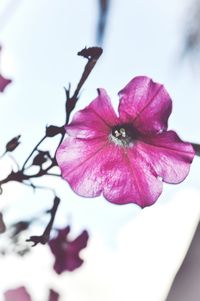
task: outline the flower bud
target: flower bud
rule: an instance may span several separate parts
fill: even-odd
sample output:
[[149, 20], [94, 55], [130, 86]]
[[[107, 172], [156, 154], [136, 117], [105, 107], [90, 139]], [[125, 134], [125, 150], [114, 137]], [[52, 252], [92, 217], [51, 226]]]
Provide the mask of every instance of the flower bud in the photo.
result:
[[9, 141], [6, 145], [6, 151], [9, 152], [7, 151], [11, 152], [15, 150], [16, 148], [20, 143], [19, 138], [20, 140], [21, 135], [19, 135], [15, 137]]
[[35, 165], [40, 166], [48, 160], [48, 152], [41, 151], [40, 150], [38, 154], [37, 154], [33, 160], [32, 166], [33, 165]]
[[53, 126], [55, 125], [49, 125], [51, 126], [47, 126], [46, 129], [46, 136], [49, 137], [53, 137], [57, 135], [58, 134], [62, 133], [63, 129], [63, 127]]

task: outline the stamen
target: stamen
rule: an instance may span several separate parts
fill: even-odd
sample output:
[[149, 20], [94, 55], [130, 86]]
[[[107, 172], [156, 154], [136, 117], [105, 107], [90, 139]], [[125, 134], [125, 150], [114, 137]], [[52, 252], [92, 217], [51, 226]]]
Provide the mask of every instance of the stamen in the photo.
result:
[[136, 131], [133, 127], [132, 125], [126, 124], [122, 124], [124, 125], [119, 125], [114, 127], [112, 130], [110, 137], [111, 141], [112, 141], [116, 144], [122, 146], [129, 146], [133, 144], [134, 140], [136, 140], [137, 135]]

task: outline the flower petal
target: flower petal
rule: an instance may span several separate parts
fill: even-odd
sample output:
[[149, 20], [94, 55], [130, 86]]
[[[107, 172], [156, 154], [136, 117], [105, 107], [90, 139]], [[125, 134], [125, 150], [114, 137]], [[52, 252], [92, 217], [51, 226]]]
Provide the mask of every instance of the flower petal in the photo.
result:
[[[71, 272], [78, 268], [82, 265], [84, 261], [78, 256], [79, 255], [75, 253], [71, 253], [69, 252], [65, 258], [65, 261], [63, 263], [65, 267], [65, 271], [66, 270]], [[62, 268], [62, 273], [64, 270], [62, 266]]]
[[71, 136], [78, 138], [86, 138], [97, 137], [107, 135], [110, 130], [110, 127], [118, 123], [118, 119], [112, 107], [111, 102], [109, 97], [104, 89], [98, 89], [99, 96], [93, 101], [84, 109], [76, 112], [71, 123], [65, 127], [68, 134]]
[[5, 298], [5, 301], [31, 301], [31, 297], [30, 296], [26, 290], [26, 288], [24, 287], [17, 287], [19, 288], [7, 290], [4, 294]]
[[109, 157], [109, 153], [107, 153], [107, 144], [109, 144], [109, 140], [99, 138], [95, 139], [79, 139], [68, 137], [61, 145], [58, 150], [56, 156], [58, 164], [61, 169], [62, 176], [71, 186], [74, 191], [78, 194], [82, 196], [89, 197], [94, 197], [100, 195], [102, 190], [103, 176], [101, 172], [101, 166], [104, 161]]
[[165, 89], [162, 84], [154, 83], [150, 78], [143, 76], [138, 76], [131, 80], [119, 93], [120, 99], [119, 110], [120, 118], [125, 122], [132, 122], [135, 128], [137, 128], [140, 132], [144, 134], [157, 133], [161, 132], [167, 129], [167, 124], [169, 116], [171, 112], [172, 107], [172, 103], [169, 95]]
[[49, 292], [49, 299], [47, 300], [52, 301], [58, 301], [60, 296], [57, 292], [52, 289], [50, 289]]
[[156, 176], [154, 172], [151, 168], [141, 156], [137, 150], [136, 146], [131, 147], [133, 148], [128, 148], [125, 150], [118, 148], [118, 154], [113, 155], [113, 159], [108, 162], [107, 165], [104, 165], [104, 171], [107, 175], [104, 187], [103, 194], [106, 199], [111, 202], [118, 204], [135, 203], [142, 207], [151, 206], [157, 199], [162, 191], [162, 183]]
[[164, 182], [171, 183], [180, 183], [185, 179], [188, 174], [190, 169], [190, 165], [194, 157], [195, 153], [191, 144], [182, 141], [174, 131], [170, 131], [157, 135], [154, 137], [145, 137], [145, 139], [138, 144], [138, 148], [142, 155], [145, 159], [152, 167], [155, 171], [158, 176], [162, 177]]
[[88, 140], [71, 138], [67, 138], [60, 148], [57, 153], [57, 158], [59, 166], [61, 167], [62, 175], [69, 183], [74, 191], [81, 196], [90, 197], [98, 196], [102, 193], [107, 200], [117, 204], [136, 203], [142, 207], [150, 205], [156, 201], [162, 190], [162, 182], [158, 180], [152, 172], [151, 168], [140, 155], [135, 147], [131, 148], [125, 148], [117, 146], [109, 141], [103, 143], [101, 139], [94, 139]]
[[[57, 236], [49, 241], [48, 244], [51, 250], [55, 257], [54, 268], [55, 272], [59, 274], [63, 273], [65, 271], [72, 271], [82, 265], [83, 261], [79, 256], [79, 252], [87, 246], [87, 242], [89, 237], [87, 231], [83, 231], [75, 240], [69, 240], [67, 236], [66, 236], [69, 232], [69, 226], [65, 227], [67, 228], [61, 229], [59, 230]], [[66, 233], [65, 237], [64, 233]]]
[[12, 80], [4, 78], [0, 73], [0, 92], [4, 92], [5, 88], [12, 82]]
[[58, 234], [56, 238], [52, 239], [49, 241], [49, 245], [53, 254], [56, 255], [58, 251], [58, 241], [65, 241], [70, 231], [70, 226], [67, 226], [66, 228], [59, 230]]
[[78, 253], [81, 249], [86, 248], [89, 236], [87, 231], [85, 229], [75, 240], [71, 241], [71, 247], [72, 247], [77, 250]]

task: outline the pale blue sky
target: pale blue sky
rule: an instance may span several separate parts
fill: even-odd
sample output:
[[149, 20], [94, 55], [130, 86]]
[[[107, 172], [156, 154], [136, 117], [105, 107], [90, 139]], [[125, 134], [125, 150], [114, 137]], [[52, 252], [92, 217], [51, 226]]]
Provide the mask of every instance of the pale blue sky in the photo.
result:
[[[61, 0], [57, 1], [49, 0], [19, 0], [19, 5], [0, 33], [0, 42], [3, 46], [2, 60], [1, 64], [5, 75], [13, 78], [13, 84], [8, 87], [4, 95], [0, 95], [0, 130], [1, 144], [0, 148], [3, 152], [5, 143], [14, 136], [21, 134], [22, 143], [15, 153], [18, 161], [22, 162], [24, 157], [33, 147], [43, 134], [46, 124], [64, 124], [64, 105], [65, 97], [63, 86], [67, 86], [70, 81], [73, 89], [79, 80], [85, 61], [75, 54], [86, 46], [95, 46], [96, 23], [98, 14], [96, 0]], [[169, 128], [177, 131], [183, 139], [200, 143], [199, 130], [200, 92], [198, 82], [198, 74], [194, 74], [187, 61], [182, 63], [179, 59], [181, 48], [183, 21], [190, 1], [128, 0], [112, 0], [108, 26], [106, 32], [103, 55], [84, 86], [77, 108], [82, 108], [96, 96], [96, 88], [104, 87], [113, 100], [116, 109], [118, 104], [117, 92], [122, 89], [125, 84], [136, 75], [147, 75], [156, 81], [164, 84], [173, 99], [173, 112], [169, 122]], [[66, 217], [71, 216], [75, 233], [84, 227], [88, 228], [92, 235], [99, 235], [105, 244], [113, 248], [116, 244], [116, 238], [121, 228], [137, 216], [141, 211], [136, 205], [116, 206], [108, 203], [101, 197], [94, 199], [84, 199], [77, 196], [73, 193], [65, 182], [58, 184], [58, 179], [52, 179], [49, 183], [58, 188], [58, 192], [62, 200], [56, 223], [60, 224], [64, 223]], [[51, 194], [45, 191], [33, 194], [29, 188], [24, 188], [14, 185], [15, 193], [9, 191], [3, 195], [3, 203], [13, 204], [13, 210], [10, 214], [9, 220], [16, 214], [26, 217], [26, 213], [31, 214], [32, 210], [38, 212], [42, 206], [51, 206]], [[165, 205], [178, 192], [184, 189], [200, 189], [199, 179], [199, 160], [195, 159], [190, 175], [185, 182], [179, 185], [164, 185], [164, 192], [157, 203]], [[6, 1], [0, 0], [0, 9], [4, 7]], [[32, 201], [33, 209], [26, 203]]]

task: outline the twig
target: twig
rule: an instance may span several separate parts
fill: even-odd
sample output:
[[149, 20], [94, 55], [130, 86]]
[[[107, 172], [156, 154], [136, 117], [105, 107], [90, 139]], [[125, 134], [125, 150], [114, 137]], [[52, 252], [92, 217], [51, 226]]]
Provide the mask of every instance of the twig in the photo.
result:
[[33, 242], [33, 246], [37, 245], [38, 243], [45, 244], [49, 241], [50, 234], [53, 224], [57, 210], [58, 206], [60, 202], [60, 199], [57, 197], [54, 198], [54, 203], [52, 209], [48, 211], [51, 215], [50, 221], [49, 222], [42, 235], [38, 236], [31, 236], [29, 239], [25, 240], [29, 242]]
[[26, 169], [25, 168], [26, 163], [27, 163], [33, 154], [37, 149], [40, 144], [46, 139], [46, 135], [44, 136], [43, 136], [33, 149], [25, 161], [22, 167], [22, 170]]
[[79, 93], [83, 85], [91, 72], [96, 64], [103, 51], [102, 48], [98, 47], [91, 47], [89, 48], [85, 48], [79, 52], [78, 51], [78, 55], [88, 59], [88, 61], [85, 67], [82, 75], [75, 90], [73, 95], [70, 98], [70, 90], [71, 86], [70, 85], [68, 89], [65, 89], [66, 95], [66, 124], [68, 124], [71, 112], [75, 107], [79, 97]]
[[[55, 173], [49, 172], [53, 167], [57, 166], [56, 158], [55, 158], [57, 149], [63, 141], [65, 134], [65, 130], [64, 126], [68, 124], [70, 116], [79, 98], [79, 94], [81, 89], [102, 53], [102, 49], [98, 47], [91, 47], [89, 48], [85, 48], [77, 54], [81, 56], [88, 60], [86, 64], [83, 72], [75, 90], [72, 96], [70, 96], [70, 85], [68, 89], [65, 89], [66, 95], [66, 101], [65, 105], [66, 115], [66, 120], [65, 125], [61, 126], [62, 127], [51, 125], [46, 127], [46, 133], [39, 141], [25, 160], [20, 170], [18, 166], [17, 172], [12, 170], [8, 176], [0, 181], [0, 193], [2, 193], [2, 185], [7, 183], [13, 181], [19, 182], [30, 186], [34, 189], [39, 188], [48, 188], [34, 185], [30, 180], [34, 178], [39, 178], [45, 175], [57, 176], [60, 177], [61, 175]], [[56, 195], [54, 199], [54, 204], [52, 208], [49, 212], [51, 216], [50, 220], [45, 230], [41, 236], [32, 236], [26, 241], [32, 241], [34, 246], [39, 243], [44, 244], [48, 242], [51, 230], [60, 200]], [[62, 134], [53, 157], [49, 152], [44, 152], [39, 150], [38, 148], [43, 141], [47, 138], [57, 136], [55, 135]], [[19, 144], [19, 140], [20, 136], [18, 136], [13, 139], [7, 145], [8, 151], [13, 151]], [[28, 176], [25, 172], [35, 164], [40, 167], [39, 171]], [[48, 153], [48, 159], [51, 161], [49, 166], [43, 169], [43, 163], [46, 162], [44, 155]], [[32, 162], [27, 168], [26, 166], [29, 161], [33, 155], [37, 151], [38, 158], [34, 157]]]

